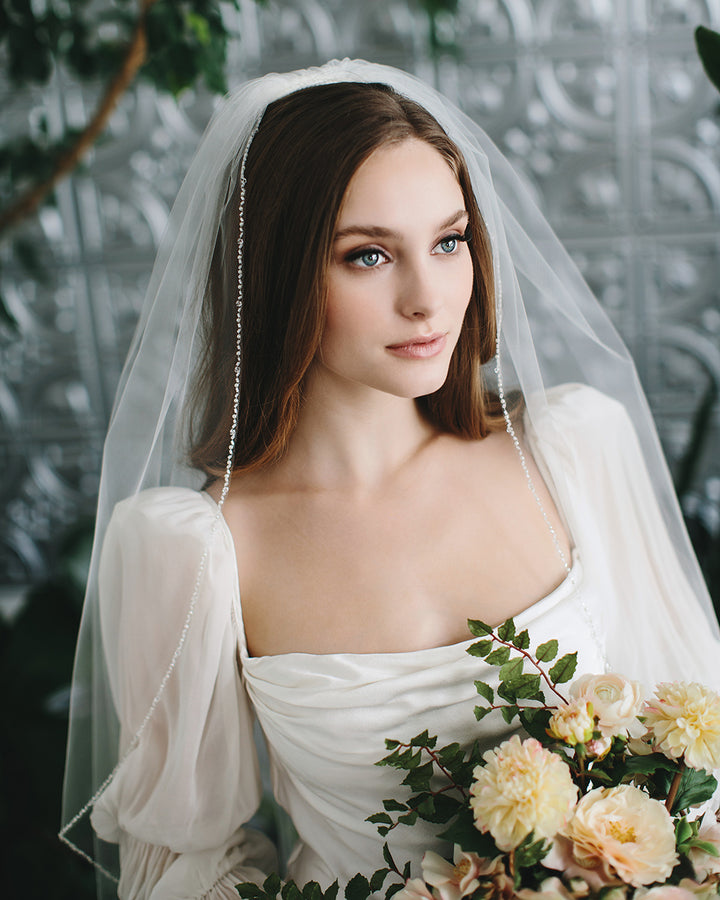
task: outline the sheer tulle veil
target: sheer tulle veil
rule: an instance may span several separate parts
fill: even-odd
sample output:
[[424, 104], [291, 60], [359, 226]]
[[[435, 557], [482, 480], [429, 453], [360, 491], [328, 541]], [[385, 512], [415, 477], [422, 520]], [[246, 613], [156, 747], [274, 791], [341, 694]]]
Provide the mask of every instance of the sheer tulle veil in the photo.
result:
[[[399, 70], [366, 62], [345, 60], [287, 74], [271, 74], [245, 84], [225, 98], [209, 125], [175, 203], [148, 288], [145, 304], [120, 382], [104, 451], [95, 540], [73, 678], [67, 765], [63, 802], [63, 838], [113, 877], [118, 871], [116, 846], [95, 840], [88, 817], [94, 802], [134, 744], [118, 750], [119, 726], [108, 675], [107, 656], [113, 650], [103, 644], [98, 611], [98, 565], [106, 528], [115, 503], [149, 488], [172, 484], [200, 488], [205, 476], [189, 468], [185, 460], [183, 412], [199, 348], [200, 316], [213, 250], [227, 203], [235, 202], [237, 182], [246, 150], [269, 102], [310, 85], [338, 82], [382, 82], [423, 106], [435, 117], [464, 154], [492, 245], [497, 301], [502, 325], [488, 380], [522, 392], [530, 426], [553, 417], [547, 394], [555, 386], [570, 382], [586, 384], [621, 402], [631, 418], [669, 537], [678, 557], [688, 590], [673, 600], [629, 597], [621, 612], [612, 603], [590, 611], [599, 629], [614, 636], [608, 643], [608, 663], [614, 670], [634, 672], [650, 681], [662, 676], [661, 660], [639, 659], [638, 648], [649, 632], [671, 636], [674, 618], [680, 613], [706, 636], [718, 631], [704, 583], [686, 534], [669, 474], [631, 357], [607, 317], [512, 168], [482, 129], [426, 84]], [[173, 657], [156, 661], [156, 699], [172, 680], [174, 665], [191, 622], [195, 586], [190, 583], [185, 600], [188, 611]], [[679, 652], [674, 671], [708, 681], [717, 679], [716, 662], [699, 657], [691, 664]], [[573, 532], [572, 496], [562, 510]], [[152, 703], [137, 731], [143, 730], [155, 711]], [[568, 448], [568, 471], [573, 467], [572, 448]], [[115, 889], [108, 883], [106, 897]]]

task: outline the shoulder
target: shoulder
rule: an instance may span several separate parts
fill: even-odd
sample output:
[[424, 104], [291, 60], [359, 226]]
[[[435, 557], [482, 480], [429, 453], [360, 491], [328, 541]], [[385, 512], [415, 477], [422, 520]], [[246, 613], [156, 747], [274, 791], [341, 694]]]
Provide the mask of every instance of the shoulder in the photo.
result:
[[110, 528], [123, 527], [150, 533], [187, 534], [207, 535], [208, 528], [216, 514], [217, 508], [213, 500], [205, 493], [182, 487], [160, 487], [143, 491], [118, 503], [112, 513]]
[[127, 564], [144, 559], [187, 559], [188, 565], [206, 550], [215, 555], [229, 552], [230, 548], [222, 518], [214, 525], [218, 507], [206, 493], [182, 487], [161, 487], [143, 491], [118, 503], [114, 509], [103, 538], [102, 560], [114, 558]]
[[630, 416], [621, 402], [594, 388], [583, 384], [569, 383], [550, 388], [547, 393], [547, 403], [541, 406], [534, 404], [531, 397], [523, 415], [525, 429], [533, 437], [545, 440], [552, 439], [553, 434], [576, 434], [591, 438], [602, 438], [632, 429]]

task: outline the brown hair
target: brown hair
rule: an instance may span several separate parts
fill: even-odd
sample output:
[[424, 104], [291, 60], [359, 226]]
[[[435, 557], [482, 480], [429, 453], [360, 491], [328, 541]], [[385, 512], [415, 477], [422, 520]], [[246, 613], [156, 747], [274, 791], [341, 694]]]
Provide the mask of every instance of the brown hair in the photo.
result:
[[[269, 104], [247, 155], [244, 240], [240, 394], [234, 469], [252, 469], [280, 459], [294, 430], [302, 401], [303, 381], [319, 347], [325, 319], [326, 275], [331, 257], [335, 225], [348, 184], [360, 165], [381, 145], [416, 138], [438, 149], [457, 176], [469, 216], [470, 249], [474, 273], [472, 296], [444, 385], [437, 391], [416, 401], [425, 418], [442, 431], [477, 439], [502, 426], [502, 412], [483, 386], [481, 366], [494, 355], [496, 332], [491, 248], [463, 157], [438, 123], [425, 109], [382, 84], [337, 83], [306, 88]], [[235, 356], [235, 293], [239, 190], [236, 186], [218, 235], [204, 309], [203, 349], [191, 399], [191, 463], [211, 476], [223, 473], [232, 418]]]

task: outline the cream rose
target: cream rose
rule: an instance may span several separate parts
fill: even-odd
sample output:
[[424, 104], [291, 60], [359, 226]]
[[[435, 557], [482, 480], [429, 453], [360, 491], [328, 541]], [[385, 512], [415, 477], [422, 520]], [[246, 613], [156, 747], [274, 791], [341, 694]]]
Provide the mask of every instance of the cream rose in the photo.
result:
[[583, 675], [571, 685], [571, 696], [577, 699], [583, 699], [591, 703], [594, 713], [598, 719], [598, 729], [604, 737], [626, 734], [642, 710], [643, 700], [642, 688], [639, 682], [630, 680], [618, 674], [607, 673], [598, 675]]
[[683, 757], [686, 764], [694, 768], [710, 770], [720, 768], [720, 695], [695, 682], [687, 683], [677, 682], [673, 683], [663, 683], [657, 686], [654, 699], [648, 702], [645, 709], [645, 724], [657, 748], [668, 757], [676, 759]]
[[566, 825], [577, 800], [577, 788], [572, 781], [567, 765], [558, 756], [543, 748], [539, 741], [531, 738], [522, 741], [515, 735], [495, 750], [484, 753], [486, 765], [475, 767], [470, 801], [477, 829], [490, 832], [500, 850], [508, 851], [514, 848], [532, 831], [537, 838], [551, 838]]
[[636, 887], [666, 880], [679, 860], [675, 848], [675, 836], [673, 822], [666, 808], [660, 801], [652, 799], [639, 789], [629, 784], [611, 788], [596, 788], [580, 799], [565, 834], [572, 844], [572, 855], [580, 866], [592, 869], [604, 863], [625, 882]]

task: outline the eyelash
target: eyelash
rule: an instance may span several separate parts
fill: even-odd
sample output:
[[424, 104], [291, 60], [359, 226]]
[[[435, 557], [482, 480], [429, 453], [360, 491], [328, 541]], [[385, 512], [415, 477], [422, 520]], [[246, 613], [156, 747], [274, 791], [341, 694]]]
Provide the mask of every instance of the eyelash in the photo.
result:
[[[353, 251], [345, 257], [347, 263], [354, 263], [361, 259], [365, 256], [372, 255], [388, 258], [384, 251], [374, 247], [367, 247]], [[457, 244], [470, 242], [471, 237], [469, 224], [464, 233], [454, 233], [447, 235], [439, 240], [435, 246], [454, 240]], [[376, 268], [378, 264], [368, 266], [357, 266], [357, 268], [371, 269]], [[457, 246], [451, 251], [442, 255], [453, 256], [457, 249]]]

